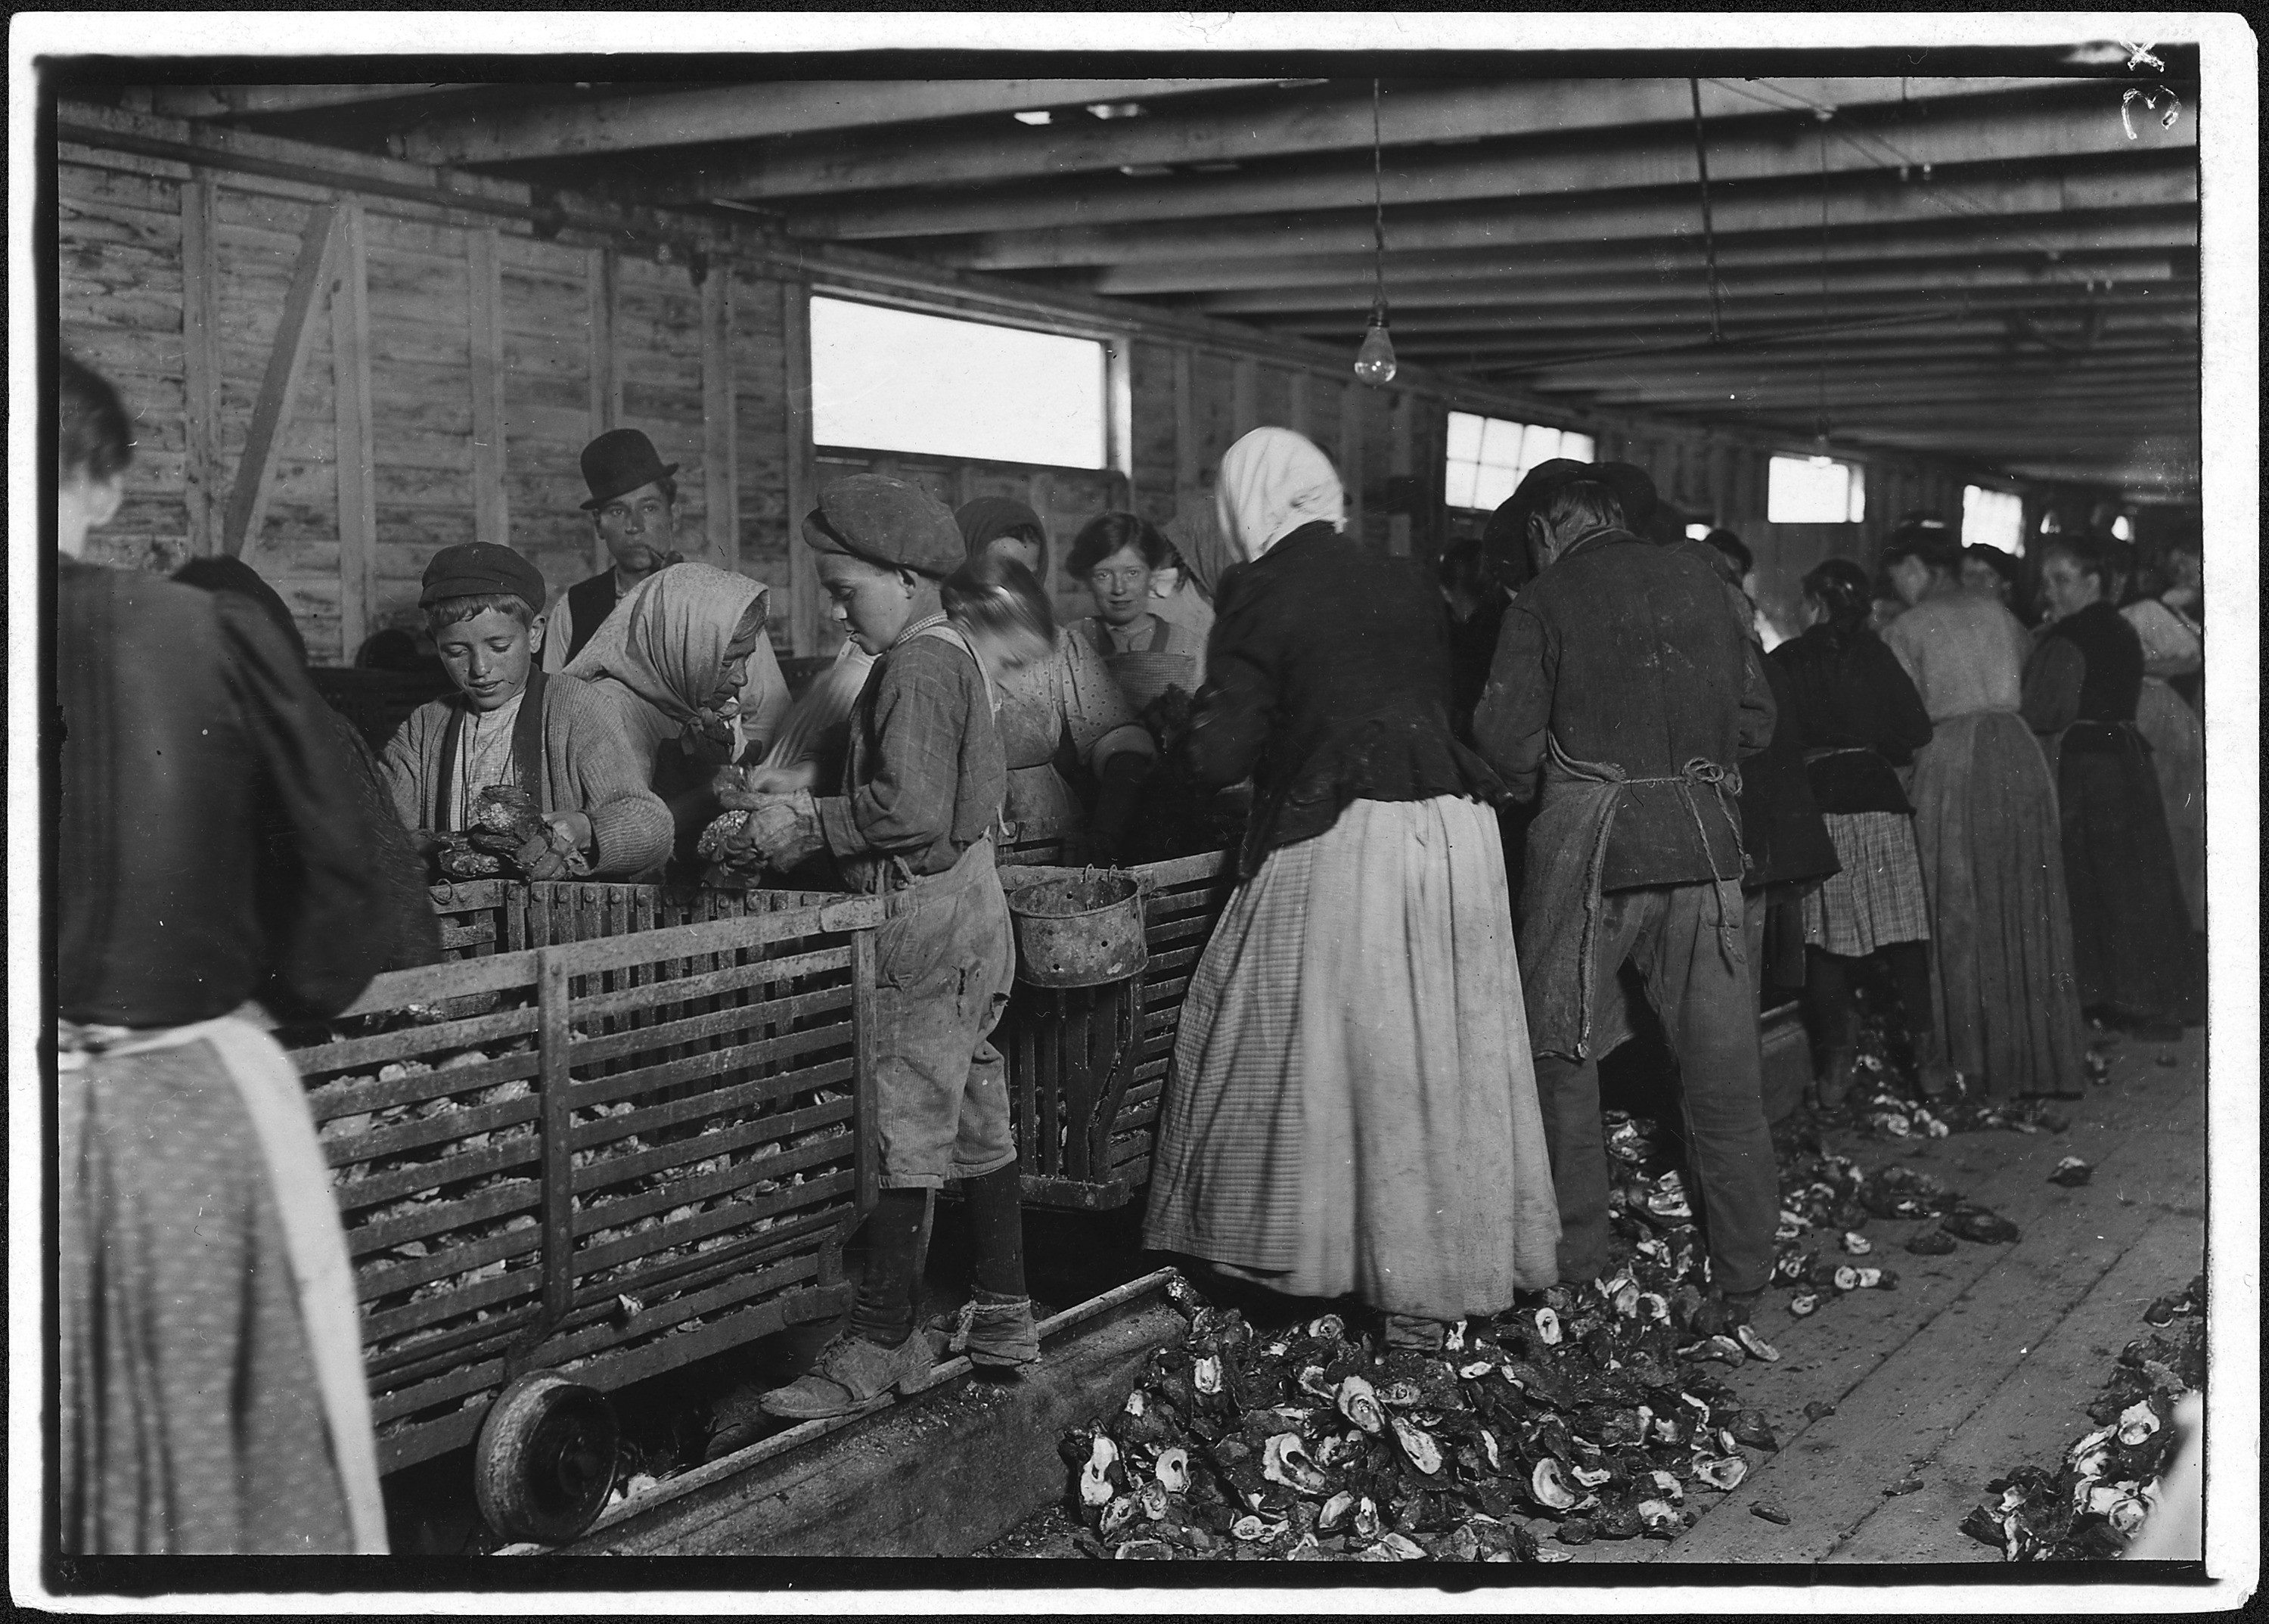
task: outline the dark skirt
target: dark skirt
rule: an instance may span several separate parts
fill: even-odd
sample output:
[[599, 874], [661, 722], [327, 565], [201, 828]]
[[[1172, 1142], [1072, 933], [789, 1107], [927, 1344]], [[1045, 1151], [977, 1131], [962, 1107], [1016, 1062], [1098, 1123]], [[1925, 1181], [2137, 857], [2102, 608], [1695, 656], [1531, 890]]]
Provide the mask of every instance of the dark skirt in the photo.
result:
[[2058, 797], [2063, 851], [2073, 926], [2075, 977], [2082, 1005], [2132, 1018], [2171, 1019], [2182, 1010], [2189, 954], [2186, 916], [2161, 791], [2141, 738], [2129, 724], [2079, 723], [2066, 732], [2059, 750]]
[[1952, 1064], [1996, 1096], [2079, 1089], [2086, 1049], [2071, 957], [2072, 935], [2053, 779], [2038, 742], [2015, 712], [1980, 712], [1937, 720], [1933, 740], [1918, 753], [1910, 792], [1925, 884], [1930, 901], [1934, 1019]]

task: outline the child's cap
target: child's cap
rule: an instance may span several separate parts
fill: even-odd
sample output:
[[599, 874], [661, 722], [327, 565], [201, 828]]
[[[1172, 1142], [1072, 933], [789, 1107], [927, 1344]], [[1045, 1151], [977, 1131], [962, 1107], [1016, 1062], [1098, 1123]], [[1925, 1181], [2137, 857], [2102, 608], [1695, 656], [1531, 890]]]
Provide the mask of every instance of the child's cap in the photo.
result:
[[886, 568], [902, 568], [940, 579], [950, 574], [965, 561], [966, 550], [960, 528], [946, 506], [912, 484], [880, 475], [855, 475], [831, 482], [821, 491], [817, 507], [802, 521], [803, 539], [817, 551], [846, 553]]
[[424, 572], [420, 607], [428, 607], [443, 599], [494, 594], [517, 595], [540, 613], [549, 595], [543, 576], [534, 565], [510, 548], [497, 543], [478, 542], [446, 547], [433, 556]]

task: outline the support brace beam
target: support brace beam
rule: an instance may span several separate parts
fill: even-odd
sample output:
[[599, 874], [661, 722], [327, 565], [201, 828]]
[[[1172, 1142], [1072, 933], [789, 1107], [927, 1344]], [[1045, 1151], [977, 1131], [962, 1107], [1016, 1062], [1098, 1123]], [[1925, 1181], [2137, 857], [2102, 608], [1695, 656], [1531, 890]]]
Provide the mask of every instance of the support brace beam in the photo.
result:
[[221, 550], [228, 557], [241, 557], [255, 545], [273, 486], [277, 453], [291, 416], [314, 328], [313, 313], [328, 279], [337, 236], [337, 209], [332, 204], [316, 204], [309, 210], [293, 275], [248, 432], [225, 518]]

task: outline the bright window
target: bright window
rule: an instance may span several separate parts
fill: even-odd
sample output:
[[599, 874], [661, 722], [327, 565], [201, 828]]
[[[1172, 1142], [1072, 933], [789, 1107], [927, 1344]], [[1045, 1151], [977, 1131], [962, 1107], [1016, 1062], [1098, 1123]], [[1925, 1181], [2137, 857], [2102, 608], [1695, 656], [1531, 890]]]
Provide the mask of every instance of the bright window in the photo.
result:
[[1863, 522], [1865, 513], [1863, 470], [1858, 467], [1820, 456], [1800, 457], [1774, 456], [1769, 465], [1767, 520], [1775, 524], [1835, 524]]
[[1451, 507], [1492, 512], [1512, 494], [1531, 468], [1556, 457], [1590, 462], [1595, 457], [1594, 442], [1590, 435], [1453, 411], [1448, 413], [1445, 501]]
[[1685, 533], [1687, 539], [1694, 541], [1705, 541], [1716, 527], [1705, 522], [1695, 522], [1685, 525]]
[[2127, 514], [2121, 514], [2114, 518], [2110, 527], [2110, 533], [2115, 538], [2123, 542], [2131, 542], [2134, 539], [2132, 519]]
[[2015, 556], [2024, 552], [2023, 502], [2019, 495], [1967, 484], [1963, 491], [1962, 540], [1965, 545], [1987, 545]]
[[1102, 343], [815, 296], [810, 306], [814, 436], [817, 444], [1092, 469], [1108, 464], [1106, 347]]

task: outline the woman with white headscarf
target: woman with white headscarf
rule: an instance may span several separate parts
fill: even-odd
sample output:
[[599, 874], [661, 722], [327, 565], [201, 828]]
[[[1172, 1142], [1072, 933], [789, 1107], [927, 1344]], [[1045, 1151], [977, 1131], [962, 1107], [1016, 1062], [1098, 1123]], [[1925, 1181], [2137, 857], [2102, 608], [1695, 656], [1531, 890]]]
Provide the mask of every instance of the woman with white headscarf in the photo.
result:
[[1219, 470], [1219, 533], [1235, 560], [1219, 575], [1205, 687], [1195, 704], [1186, 752], [1199, 781], [1223, 786], [1253, 775], [1255, 803], [1239, 861], [1240, 885], [1193, 976], [1180, 1022], [1155, 1163], [1146, 1240], [1293, 1296], [1356, 1298], [1386, 1314], [1390, 1343], [1438, 1347], [1446, 1322], [1506, 1309], [1516, 1291], [1556, 1281], [1559, 1225], [1534, 1082], [1497, 823], [1488, 804], [1497, 780], [1452, 734], [1446, 630], [1441, 602], [1420, 572], [1341, 535], [1344, 498], [1330, 463], [1311, 442], [1283, 428], [1260, 428], [1231, 447]]
[[769, 590], [746, 577], [699, 564], [677, 564], [647, 577], [626, 594], [563, 674], [590, 684], [601, 707], [648, 770], [650, 786], [669, 805], [683, 846], [723, 809], [713, 786], [719, 768], [739, 761], [751, 745], [760, 753], [779, 730], [790, 705], [787, 688], [766, 633]]

